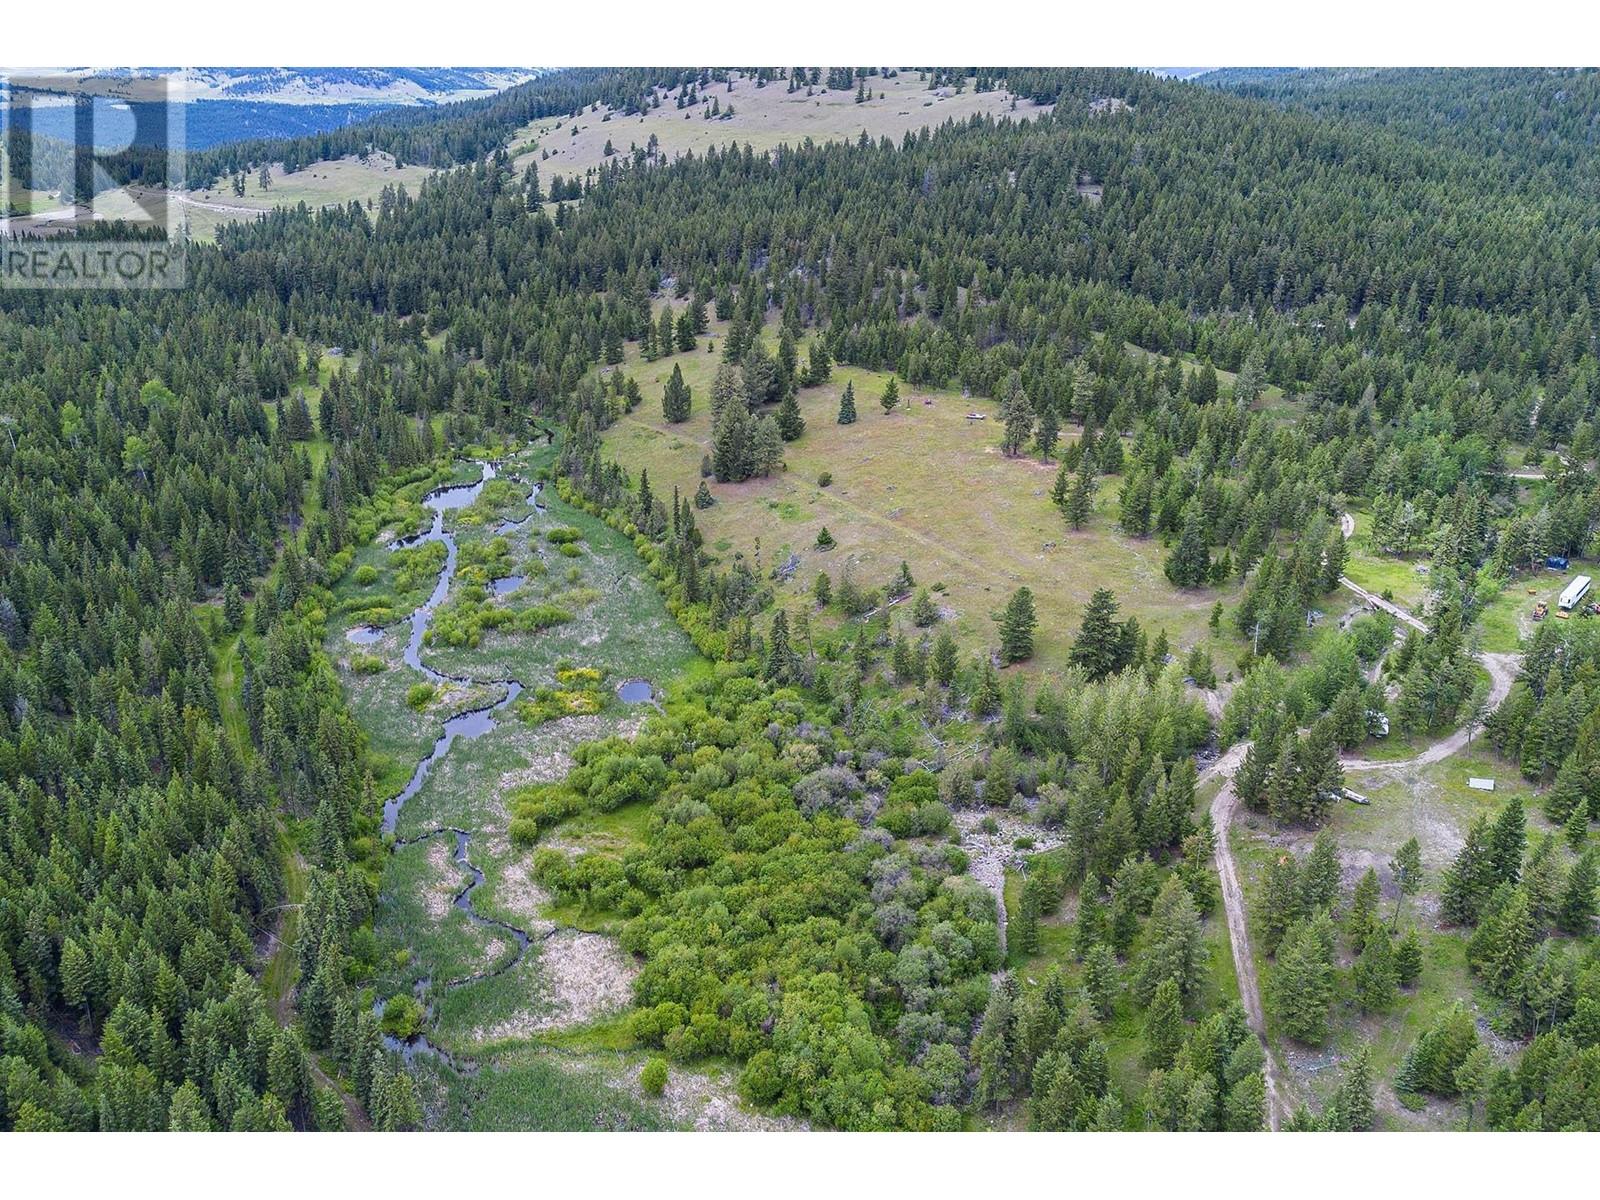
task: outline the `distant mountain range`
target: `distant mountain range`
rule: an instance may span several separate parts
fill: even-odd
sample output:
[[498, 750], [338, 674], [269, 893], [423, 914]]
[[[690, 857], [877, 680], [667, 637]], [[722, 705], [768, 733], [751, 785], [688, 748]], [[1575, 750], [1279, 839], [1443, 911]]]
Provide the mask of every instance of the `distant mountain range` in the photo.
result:
[[[509, 67], [435, 68], [208, 68], [186, 70], [184, 137], [188, 150], [201, 150], [232, 141], [316, 134], [360, 122], [385, 109], [427, 107], [490, 96], [541, 75], [542, 69]], [[95, 101], [95, 143], [103, 149], [145, 143], [135, 116], [149, 101], [115, 95], [120, 85], [113, 84], [108, 98]], [[31, 113], [31, 124], [41, 134], [70, 143], [76, 134], [70, 105], [42, 105]], [[179, 73], [165, 68], [132, 68], [80, 72], [67, 67], [61, 73], [104, 82]], [[166, 121], [157, 118], [152, 128], [165, 129]]]
[[284, 104], [378, 104], [387, 106], [436, 104], [490, 95], [539, 76], [540, 69], [517, 67], [471, 67], [467, 68], [196, 68], [188, 72], [191, 98], [197, 101], [222, 100], [253, 100]]

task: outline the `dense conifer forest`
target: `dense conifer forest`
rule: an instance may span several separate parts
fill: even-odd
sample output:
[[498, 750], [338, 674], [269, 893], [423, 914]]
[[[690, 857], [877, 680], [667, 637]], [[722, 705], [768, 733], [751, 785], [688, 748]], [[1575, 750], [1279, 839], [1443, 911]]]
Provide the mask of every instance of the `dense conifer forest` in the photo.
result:
[[[579, 746], [566, 777], [513, 791], [508, 835], [556, 906], [606, 916], [638, 971], [620, 1037], [665, 1069], [728, 1062], [741, 1100], [757, 1111], [837, 1129], [1370, 1129], [1400, 1107], [1506, 1129], [1600, 1128], [1600, 959], [1594, 934], [1600, 797], [1599, 642], [1583, 619], [1539, 625], [1493, 706], [1478, 664], [1493, 607], [1550, 555], [1595, 556], [1600, 212], [1587, 178], [1595, 76], [1530, 72], [1237, 75], [1203, 87], [1128, 70], [926, 69], [927, 75], [1054, 106], [1029, 120], [980, 117], [890, 139], [719, 149], [666, 164], [642, 153], [570, 179], [512, 164], [510, 137], [533, 119], [603, 105], [619, 113], [719, 95], [727, 70], [561, 70], [493, 98], [281, 143], [228, 145], [195, 157], [202, 176], [377, 150], [445, 170], [372, 206], [283, 209], [191, 250], [189, 288], [169, 293], [0, 293], [0, 1127], [17, 1130], [414, 1129], [443, 1122], [373, 991], [391, 966], [374, 930], [393, 839], [382, 827], [383, 770], [329, 648], [341, 582], [373, 539], [427, 527], [417, 500], [469, 458], [492, 460], [549, 438], [551, 494], [620, 533], [702, 661], [636, 731]], [[844, 367], [888, 374], [887, 386], [845, 394], [839, 424], [893, 422], [901, 391], [953, 390], [994, 408], [1001, 455], [1039, 458], [1064, 530], [1084, 525], [1104, 484], [1119, 538], [1160, 539], [1173, 595], [1239, 586], [1210, 619], [1245, 649], [1221, 664], [1096, 592], [1061, 671], [1034, 672], [1034, 595], [995, 579], [997, 644], [974, 655], [942, 630], [934, 578], [914, 559], [883, 580], [820, 573], [808, 605], [778, 599], [771, 565], [707, 541], [698, 523], [738, 485], [785, 471], [785, 448], [808, 437], [799, 404]], [[1402, 911], [1425, 871], [1416, 844], [1345, 859], [1328, 826], [1379, 720], [1419, 744], [1475, 731], [1539, 801], [1497, 800], [1437, 870], [1438, 911]], [[1279, 1095], [1278, 1041], [1318, 1047], [1354, 1028], [1344, 1009], [1390, 1018], [1429, 994], [1418, 940], [1423, 926], [1453, 929], [1489, 1032], [1454, 995], [1386, 1068], [1345, 1042], [1330, 1091]], [[1270, 962], [1264, 1027], [1230, 961], [1212, 786], [1217, 780], [1288, 846], [1250, 896], [1257, 954]], [[675, 429], [699, 410], [715, 414], [699, 492], [673, 495], [607, 454], [603, 435], [644, 403]], [[1344, 580], [1352, 508], [1376, 554], [1427, 567], [1427, 602], [1400, 632], [1387, 610], [1312, 629]], [[620, 855], [564, 853], [564, 829], [637, 810], [644, 840]], [[632, 366], [716, 353], [711, 395], [683, 381], [644, 397]], [[973, 828], [1010, 841], [996, 899], [958, 835]], [[778, 70], [746, 73], [739, 86], [790, 86]], [[1532, 500], [1510, 457], [1542, 465]]]

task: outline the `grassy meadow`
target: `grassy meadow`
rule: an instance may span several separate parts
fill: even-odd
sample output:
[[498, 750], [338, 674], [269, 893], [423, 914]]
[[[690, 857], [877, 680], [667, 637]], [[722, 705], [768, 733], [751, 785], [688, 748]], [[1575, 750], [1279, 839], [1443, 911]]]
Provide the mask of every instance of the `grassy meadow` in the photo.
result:
[[[1050, 112], [1052, 108], [1017, 99], [1002, 89], [981, 93], [972, 90], [972, 79], [961, 93], [935, 92], [911, 70], [890, 78], [869, 78], [873, 98], [858, 105], [855, 89], [789, 93], [787, 80], [758, 87], [754, 78], [734, 73], [732, 88], [715, 82], [701, 92], [707, 104], [679, 110], [676, 106], [678, 91], [664, 92], [662, 105], [643, 115], [626, 116], [605, 106], [587, 109], [576, 119], [564, 114], [525, 125], [511, 140], [517, 171], [535, 162], [545, 183], [556, 173], [570, 179], [606, 164], [608, 140], [618, 156], [628, 156], [634, 147], [646, 149], [652, 135], [666, 159], [738, 143], [766, 153], [784, 144], [798, 145], [807, 139], [822, 143], [857, 137], [864, 131], [873, 139], [886, 136], [898, 142], [906, 133], [950, 120], [963, 122], [976, 115], [1027, 119]], [[708, 120], [703, 113], [714, 97], [725, 114], [731, 103], [733, 116]]]
[[[1064, 667], [1084, 606], [1098, 587], [1110, 587], [1126, 615], [1136, 615], [1152, 637], [1163, 627], [1176, 647], [1206, 642], [1224, 674], [1245, 644], [1225, 627], [1216, 639], [1206, 626], [1215, 603], [1236, 604], [1238, 584], [1180, 592], [1163, 575], [1167, 549], [1158, 538], [1130, 539], [1115, 525], [1121, 476], [1101, 477], [1093, 515], [1084, 530], [1072, 531], [1050, 499], [1058, 464], [1002, 456], [998, 403], [953, 392], [901, 385], [901, 407], [886, 416], [878, 403], [890, 374], [837, 365], [828, 384], [799, 392], [806, 432], [785, 448], [785, 468], [771, 476], [731, 485], [707, 480], [717, 504], [695, 513], [711, 551], [725, 559], [742, 552], [766, 574], [795, 556], [799, 567], [778, 588], [779, 598], [797, 605], [822, 570], [837, 583], [847, 571], [864, 588], [880, 587], [907, 561], [919, 585], [933, 587], [947, 626], [965, 651], [996, 645], [996, 615], [1016, 587], [1032, 589], [1039, 618], [1030, 670]], [[635, 474], [648, 470], [655, 493], [693, 495], [701, 480], [701, 460], [711, 449], [710, 386], [719, 363], [723, 324], [715, 323], [698, 350], [646, 363], [631, 344], [621, 369], [638, 380], [645, 401], [605, 434], [605, 451]], [[662, 419], [661, 391], [676, 366], [694, 393], [689, 421], [671, 426]], [[837, 424], [839, 397], [847, 383], [854, 384], [858, 422]], [[814, 544], [824, 525], [838, 544], [825, 552]], [[776, 326], [768, 325], [767, 340], [776, 346]], [[1069, 426], [1064, 443], [1078, 436]]]

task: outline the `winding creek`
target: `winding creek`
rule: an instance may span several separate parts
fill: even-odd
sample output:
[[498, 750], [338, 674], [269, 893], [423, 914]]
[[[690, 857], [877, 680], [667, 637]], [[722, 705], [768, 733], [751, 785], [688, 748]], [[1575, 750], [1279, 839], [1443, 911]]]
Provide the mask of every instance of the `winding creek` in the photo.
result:
[[[493, 702], [447, 719], [430, 752], [419, 761], [406, 786], [383, 804], [382, 833], [393, 839], [404, 805], [419, 793], [433, 770], [460, 740], [475, 740], [498, 728], [499, 716], [526, 689], [523, 682], [514, 678], [484, 679], [443, 674], [423, 662], [420, 654], [434, 614], [448, 598], [457, 572], [458, 543], [445, 526], [446, 515], [472, 505], [497, 473], [494, 463], [483, 460], [478, 481], [441, 487], [424, 497], [422, 503], [433, 515], [427, 531], [394, 541], [391, 550], [433, 541], [444, 545], [447, 557], [431, 595], [408, 616], [409, 634], [403, 656], [405, 665], [431, 683], [503, 687], [503, 693]], [[479, 912], [472, 897], [485, 880], [484, 872], [469, 856], [472, 833], [456, 826], [442, 826], [392, 841], [392, 852], [439, 838], [453, 838], [453, 861], [470, 876], [451, 902], [474, 925], [497, 932], [514, 944], [514, 950], [492, 967], [443, 982], [442, 989], [453, 989], [492, 979], [517, 967], [535, 941], [542, 941], [557, 931], [557, 925], [536, 934]], [[384, 1045], [401, 1055], [409, 1066], [419, 1056], [436, 1058], [456, 1070], [473, 1073], [478, 1065], [439, 1046], [420, 1032], [406, 1039], [385, 1034]], [[535, 510], [519, 520], [502, 520], [493, 531], [498, 537], [521, 531], [547, 508], [540, 499], [541, 485], [510, 475], [531, 488], [525, 501]], [[654, 690], [647, 679], [630, 679], [618, 686], [619, 699], [629, 704], [654, 702]], [[368, 646], [384, 635], [384, 628], [360, 625], [346, 632], [349, 642]], [[526, 581], [520, 574], [491, 581], [490, 590], [495, 595], [509, 594]], [[413, 989], [431, 1021], [434, 1012], [427, 996], [435, 984], [425, 977]], [[374, 1008], [380, 1016], [386, 1002], [380, 998]]]
[[[514, 678], [483, 680], [443, 674], [421, 661], [421, 649], [434, 614], [448, 597], [457, 569], [458, 545], [454, 536], [444, 528], [445, 514], [467, 507], [477, 500], [488, 481], [496, 477], [496, 467], [491, 462], [482, 462], [479, 481], [440, 488], [424, 497], [423, 503], [433, 514], [428, 531], [394, 542], [395, 549], [437, 540], [446, 547], [446, 560], [431, 595], [409, 616], [410, 634], [403, 656], [405, 664], [431, 682], [502, 686], [505, 692], [494, 703], [449, 718], [430, 752], [421, 759], [406, 786], [383, 804], [382, 832], [394, 835], [403, 806], [419, 792], [430, 773], [460, 739], [475, 740], [498, 727], [498, 714], [519, 697], [525, 686]], [[484, 915], [475, 908], [472, 896], [484, 881], [484, 873], [468, 856], [471, 834], [460, 828], [442, 827], [394, 842], [393, 851], [447, 835], [454, 838], [453, 861], [469, 873], [469, 881], [455, 896], [452, 903], [475, 925], [508, 935], [516, 950], [494, 967], [444, 982], [445, 989], [467, 986], [502, 974], [520, 964], [534, 938], [526, 930]], [[477, 1069], [469, 1060], [457, 1058], [419, 1033], [408, 1040], [386, 1035], [384, 1043], [401, 1054], [409, 1064], [419, 1054], [434, 1056], [455, 1068], [468, 1071]], [[502, 521], [495, 532], [502, 535], [521, 528], [545, 507], [538, 501], [539, 485], [533, 483], [528, 499], [536, 511], [520, 521]], [[360, 626], [346, 634], [356, 644], [371, 644], [383, 631]], [[424, 978], [416, 987], [420, 997], [428, 991], [432, 982]]]

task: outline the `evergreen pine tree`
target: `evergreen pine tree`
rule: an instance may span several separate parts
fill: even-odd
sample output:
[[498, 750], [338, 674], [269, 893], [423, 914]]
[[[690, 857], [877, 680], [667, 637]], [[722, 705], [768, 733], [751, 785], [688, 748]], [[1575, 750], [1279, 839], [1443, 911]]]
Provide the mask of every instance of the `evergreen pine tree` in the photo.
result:
[[1564, 828], [1564, 836], [1574, 852], [1581, 852], [1586, 843], [1589, 831], [1590, 813], [1588, 799], [1581, 799], [1573, 808]]
[[1207, 542], [1205, 518], [1199, 506], [1191, 503], [1188, 507], [1179, 541], [1166, 561], [1165, 572], [1169, 580], [1177, 587], [1188, 589], [1202, 586], [1209, 579], [1211, 564]]
[[1199, 986], [1204, 958], [1200, 917], [1189, 891], [1176, 876], [1171, 876], [1162, 886], [1152, 910], [1149, 928], [1149, 945], [1144, 954], [1137, 990], [1141, 1001], [1148, 1003], [1160, 981], [1171, 977], [1177, 984], [1180, 996], [1188, 999]]
[[1022, 586], [1012, 595], [1000, 617], [999, 624], [999, 634], [1002, 659], [1007, 665], [1031, 658], [1033, 651], [1033, 636], [1037, 621], [1031, 590]]
[[1051, 494], [1052, 503], [1066, 516], [1066, 505], [1072, 478], [1072, 473], [1067, 463], [1063, 461], [1057, 471]]
[[1365, 1132], [1371, 1130], [1375, 1116], [1372, 1088], [1370, 1047], [1363, 1045], [1351, 1058], [1339, 1085], [1329, 1105], [1329, 1125], [1331, 1129], [1348, 1132]]
[[999, 709], [1001, 701], [999, 682], [992, 663], [988, 657], [983, 656], [977, 683], [972, 695], [972, 707], [975, 714], [981, 717], [993, 716]]
[[1303, 904], [1305, 911], [1310, 913], [1331, 907], [1337, 899], [1341, 872], [1340, 857], [1337, 844], [1329, 830], [1325, 829], [1318, 834], [1301, 872]]
[[1289, 932], [1279, 950], [1271, 997], [1273, 1010], [1286, 1033], [1298, 1041], [1319, 1046], [1326, 1037], [1328, 1018], [1334, 990], [1334, 974], [1331, 949], [1334, 931], [1326, 912], [1320, 912]]
[[780, 683], [791, 682], [795, 673], [796, 659], [789, 640], [789, 624], [786, 611], [780, 608], [774, 617], [769, 635], [765, 668], [765, 678]]
[[1575, 936], [1587, 936], [1593, 933], [1596, 912], [1597, 852], [1592, 846], [1579, 859], [1569, 872], [1557, 913], [1557, 923], [1560, 929]]
[[831, 377], [832, 361], [825, 339], [819, 335], [811, 343], [808, 353], [807, 366], [804, 373], [804, 386], [816, 387], [824, 383]]
[[1112, 593], [1106, 588], [1096, 590], [1086, 608], [1081, 626], [1070, 653], [1071, 662], [1083, 668], [1090, 681], [1096, 681], [1120, 670], [1129, 663], [1123, 635], [1123, 627], [1116, 621], [1118, 606]]
[[843, 425], [853, 424], [856, 420], [857, 416], [854, 398], [853, 382], [847, 381], [841, 397], [837, 423]]
[[1039, 923], [1045, 901], [1043, 880], [1035, 873], [1024, 884], [1018, 906], [1018, 918], [1014, 932], [1015, 946], [1020, 953], [1031, 957], [1039, 952]]
[[1369, 1012], [1385, 1012], [1393, 1003], [1397, 981], [1393, 946], [1390, 933], [1382, 924], [1376, 925], [1367, 937], [1352, 969], [1352, 975], [1357, 1001], [1363, 1010]]
[[791, 388], [786, 392], [777, 412], [776, 419], [779, 431], [784, 441], [795, 441], [804, 433], [805, 422], [801, 414], [795, 393]]
[[1021, 453], [1031, 434], [1034, 422], [1034, 410], [1022, 386], [1019, 374], [1013, 372], [1010, 378], [1006, 395], [1002, 403], [1002, 420], [1003, 424], [1002, 453], [1009, 458]]
[[1115, 956], [1111, 949], [1103, 944], [1095, 944], [1084, 954], [1083, 985], [1085, 993], [1097, 1015], [1103, 1020], [1109, 1020], [1114, 1012], [1117, 989], [1117, 966]]
[[1163, 979], [1156, 987], [1146, 1014], [1142, 1060], [1148, 1068], [1168, 1068], [1174, 1063], [1182, 1046], [1185, 1033], [1180, 995], [1176, 979], [1169, 977]]
[[931, 667], [932, 677], [945, 687], [950, 687], [954, 683], [957, 667], [957, 648], [951, 635], [946, 631], [942, 631], [934, 644]]
[[1446, 920], [1456, 924], [1475, 924], [1479, 913], [1495, 884], [1495, 870], [1490, 848], [1491, 832], [1488, 817], [1480, 816], [1469, 829], [1465, 842], [1451, 867], [1446, 869], [1441, 880], [1441, 907]]
[[1349, 909], [1345, 917], [1344, 927], [1352, 953], [1360, 954], [1367, 940], [1380, 926], [1377, 913], [1380, 890], [1376, 873], [1370, 866], [1360, 878], [1353, 892]]
[[1519, 878], [1526, 846], [1526, 823], [1524, 809], [1520, 797], [1513, 795], [1507, 802], [1492, 828], [1489, 844], [1489, 855], [1495, 879], [1499, 881], [1515, 883]]
[[891, 415], [900, 400], [898, 384], [896, 377], [891, 376], [880, 399], [880, 404], [886, 415]]
[[818, 572], [813, 588], [813, 598], [818, 608], [826, 608], [832, 601], [832, 590], [830, 578], [826, 572]]
[[1053, 405], [1047, 403], [1039, 419], [1035, 435], [1035, 442], [1041, 461], [1048, 462], [1053, 456], [1060, 434], [1060, 422]]
[[1015, 1092], [1017, 1023], [1015, 1009], [1016, 983], [1008, 973], [990, 987], [989, 1000], [971, 1049], [971, 1058], [979, 1070], [973, 1099], [979, 1107], [987, 1108], [1011, 1099]]
[[1066, 518], [1074, 530], [1081, 529], [1088, 521], [1091, 513], [1093, 500], [1093, 482], [1092, 475], [1086, 460], [1074, 478], [1071, 489], [1066, 498], [1065, 511]]
[[1259, 1132], [1267, 1126], [1267, 1103], [1264, 1077], [1259, 1069], [1240, 1078], [1229, 1090], [1224, 1101], [1224, 1129], [1233, 1132]]
[[1401, 987], [1411, 987], [1419, 980], [1423, 966], [1423, 948], [1416, 930], [1412, 928], [1407, 931], [1395, 951], [1394, 960], [1396, 980]]
[[1292, 854], [1282, 853], [1269, 861], [1266, 874], [1261, 920], [1263, 949], [1270, 954], [1276, 953], [1286, 932], [1303, 918], [1304, 910], [1297, 864]]
[[211, 1132], [215, 1129], [201, 1091], [192, 1080], [186, 1080], [173, 1094], [168, 1109], [168, 1129], [172, 1132]]
[[670, 378], [665, 387], [663, 399], [663, 416], [668, 422], [677, 423], [687, 420], [690, 414], [691, 402], [691, 390], [684, 381], [680, 364], [675, 364]]
[[59, 974], [61, 985], [62, 998], [70, 1007], [83, 1010], [86, 1020], [89, 1016], [93, 971], [89, 956], [75, 939], [69, 936], [63, 943], [60, 957]]

